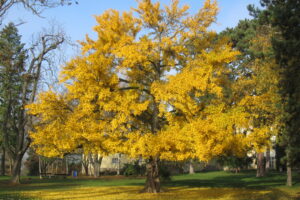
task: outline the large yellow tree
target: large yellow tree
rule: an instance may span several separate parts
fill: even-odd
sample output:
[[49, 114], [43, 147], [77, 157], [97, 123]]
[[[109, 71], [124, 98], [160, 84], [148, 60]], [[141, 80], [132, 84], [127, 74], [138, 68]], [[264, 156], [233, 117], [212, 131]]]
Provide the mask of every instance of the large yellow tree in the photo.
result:
[[106, 154], [117, 152], [124, 153], [132, 157], [142, 157], [147, 160], [147, 178], [144, 192], [160, 192], [159, 170], [158, 166], [160, 160], [184, 160], [194, 158], [206, 161], [215, 156], [226, 154], [240, 155], [244, 153], [244, 148], [247, 144], [246, 135], [242, 133], [241, 129], [251, 126], [250, 117], [239, 104], [231, 99], [231, 82], [227, 64], [233, 61], [238, 53], [232, 49], [226, 40], [216, 39], [216, 33], [207, 28], [214, 22], [218, 10], [216, 1], [206, 0], [202, 9], [193, 15], [189, 15], [187, 6], [179, 7], [179, 0], [173, 0], [169, 6], [161, 6], [159, 2], [154, 3], [149, 0], [140, 0], [137, 8], [129, 12], [120, 13], [115, 10], [110, 10], [101, 15], [96, 17], [98, 24], [94, 29], [99, 36], [94, 40], [87, 36], [85, 41], [81, 43], [82, 47], [82, 54], [68, 62], [62, 71], [60, 79], [66, 88], [66, 92], [62, 93], [51, 91], [41, 94], [38, 102], [29, 106], [30, 113], [39, 116], [39, 121], [36, 125], [36, 131], [32, 133], [33, 143], [39, 153], [48, 156], [62, 155], [77, 148], [82, 148], [87, 152]]

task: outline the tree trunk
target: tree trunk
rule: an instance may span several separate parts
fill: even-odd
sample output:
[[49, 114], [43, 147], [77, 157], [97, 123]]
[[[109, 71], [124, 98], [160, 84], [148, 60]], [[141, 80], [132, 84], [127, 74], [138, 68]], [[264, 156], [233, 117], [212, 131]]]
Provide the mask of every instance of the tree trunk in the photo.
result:
[[10, 157], [9, 161], [9, 165], [10, 175], [12, 175], [12, 167], [13, 163], [12, 165], [12, 159]]
[[54, 172], [54, 162], [56, 161], [53, 161], [51, 165], [51, 173], [53, 176]]
[[195, 172], [194, 171], [194, 167], [192, 161], [192, 159], [189, 163], [189, 174], [194, 174]]
[[2, 151], [1, 166], [1, 176], [5, 176], [5, 166], [6, 168], [5, 164], [6, 156], [5, 157], [6, 151], [5, 153], [5, 148], [6, 147], [2, 146]]
[[96, 154], [95, 156], [94, 154], [93, 166], [94, 164], [94, 177], [99, 177], [100, 173], [100, 169], [102, 161], [102, 159], [103, 157]]
[[261, 177], [265, 176], [265, 166], [264, 153], [262, 152], [258, 153], [257, 154], [257, 172], [256, 177]]
[[286, 185], [288, 186], [292, 186], [292, 169], [291, 162], [289, 158], [289, 156], [287, 156], [287, 181]]
[[119, 152], [118, 154], [118, 161], [117, 165], [118, 163], [117, 170], [117, 175], [120, 175], [120, 170], [121, 160], [120, 162], [121, 156]]
[[84, 169], [86, 177], [87, 176], [89, 176], [89, 167], [90, 166], [86, 165], [83, 164]]
[[265, 166], [266, 172], [267, 174], [270, 169], [271, 165], [270, 152], [270, 148], [267, 148], [266, 155], [266, 163]]
[[85, 156], [82, 160], [82, 170], [84, 170], [85, 176], [89, 176], [89, 166], [88, 159], [86, 159]]
[[99, 160], [98, 161], [99, 165], [98, 172], [98, 176], [100, 176], [101, 164], [102, 164], [103, 156], [100, 156]]
[[159, 174], [159, 170], [158, 163], [159, 162], [157, 158], [150, 158], [147, 164], [146, 165], [146, 174], [147, 172], [146, 183], [145, 187], [142, 191], [142, 192], [155, 193], [159, 193], [161, 190]]
[[94, 164], [94, 173], [93, 174], [94, 178], [100, 177], [99, 176], [99, 169], [98, 171], [99, 167], [99, 165], [96, 161]]
[[67, 156], [65, 159], [66, 169], [66, 173], [68, 177], [69, 174], [68, 161]]
[[87, 156], [83, 154], [82, 155], [81, 161], [82, 165], [82, 172], [84, 169], [85, 176], [89, 176], [89, 156]]
[[42, 173], [41, 160], [40, 156], [38, 156], [39, 160], [39, 178], [42, 179]]
[[55, 174], [58, 174], [58, 167], [59, 163], [57, 159], [55, 162]]
[[20, 184], [20, 179], [21, 167], [23, 155], [19, 153], [18, 153], [14, 160], [13, 161], [12, 176], [10, 180], [10, 183], [15, 184]]

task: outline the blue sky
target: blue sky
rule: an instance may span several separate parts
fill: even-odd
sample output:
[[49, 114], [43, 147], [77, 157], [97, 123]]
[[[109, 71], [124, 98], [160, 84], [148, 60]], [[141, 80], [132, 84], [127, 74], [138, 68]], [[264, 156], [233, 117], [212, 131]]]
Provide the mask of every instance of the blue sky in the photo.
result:
[[[133, 0], [78, 0], [79, 4], [77, 4], [45, 10], [42, 14], [44, 18], [40, 18], [23, 9], [21, 6], [17, 6], [10, 10], [2, 24], [7, 24], [10, 20], [16, 23], [21, 22], [26, 22], [18, 27], [21, 35], [23, 36], [23, 41], [27, 43], [30, 39], [32, 34], [39, 31], [44, 27], [47, 27], [51, 21], [55, 21], [62, 26], [66, 33], [70, 38], [73, 41], [83, 40], [86, 34], [93, 36], [94, 35], [92, 27], [96, 25], [93, 15], [99, 15], [108, 9], [115, 9], [121, 11], [125, 11], [137, 6], [137, 2]], [[223, 30], [227, 27], [234, 27], [240, 19], [250, 18], [246, 9], [247, 5], [252, 4], [259, 5], [259, 0], [218, 0], [220, 10], [217, 19], [217, 23], [212, 26], [213, 30], [219, 31]], [[193, 13], [197, 11], [203, 5], [203, 0], [181, 0], [180, 3], [190, 5], [190, 12]], [[168, 4], [169, 0], [160, 0], [161, 4]], [[69, 54], [74, 54], [74, 50], [68, 50]]]

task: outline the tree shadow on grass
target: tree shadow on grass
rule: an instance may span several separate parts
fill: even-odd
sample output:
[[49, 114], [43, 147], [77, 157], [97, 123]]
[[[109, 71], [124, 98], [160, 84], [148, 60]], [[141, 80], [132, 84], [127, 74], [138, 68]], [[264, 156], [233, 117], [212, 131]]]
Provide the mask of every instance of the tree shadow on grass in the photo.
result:
[[[265, 177], [256, 178], [253, 172], [248, 172], [239, 174], [228, 173], [215, 177], [208, 177], [203, 173], [204, 177], [201, 179], [201, 172], [194, 178], [182, 179], [176, 179], [166, 184], [166, 186], [171, 188], [174, 187], [183, 188], [181, 187], [194, 188], [207, 188], [218, 193], [222, 191], [226, 193], [227, 197], [229, 196], [231, 200], [232, 199], [249, 199], [247, 198], [256, 199], [268, 199], [272, 200], [283, 199], [298, 199], [298, 197], [293, 196], [286, 192], [277, 188], [285, 185], [285, 178], [282, 174], [276, 173], [270, 173]], [[299, 181], [299, 176], [294, 176], [295, 183]]]
[[30, 197], [26, 197], [22, 195], [18, 194], [0, 194], [0, 200], [34, 200], [34, 199]]
[[15, 185], [11, 185], [8, 181], [2, 182], [0, 182], [0, 196], [2, 192], [6, 192], [25, 191], [43, 190], [45, 189], [54, 190], [65, 189], [81, 185], [79, 183], [65, 182], [57, 182], [53, 181], [49, 182], [43, 181], [39, 181], [33, 180], [35, 181], [30, 180], [32, 181], [23, 181], [22, 184]]
[[186, 199], [220, 199], [241, 200], [250, 200], [248, 199], [255, 200], [288, 200], [293, 199], [290, 195], [285, 192], [281, 191], [277, 189], [261, 190], [254, 189], [236, 188], [201, 188], [194, 190], [189, 191], [191, 192], [183, 192], [186, 191], [179, 188], [178, 187], [178, 192], [176, 192], [171, 190], [171, 191], [178, 194], [176, 197], [177, 200]]
[[248, 173], [234, 174], [229, 173], [225, 175], [211, 178], [201, 178], [201, 173], [198, 173], [199, 176], [194, 178], [187, 179], [171, 180], [173, 181], [167, 183], [166, 186], [173, 187], [180, 187], [184, 186], [191, 187], [215, 187], [219, 188], [223, 187], [238, 188], [261, 189], [264, 189], [274, 187], [283, 186], [285, 183], [285, 177], [276, 173], [271, 173], [265, 177], [256, 178], [254, 173]]

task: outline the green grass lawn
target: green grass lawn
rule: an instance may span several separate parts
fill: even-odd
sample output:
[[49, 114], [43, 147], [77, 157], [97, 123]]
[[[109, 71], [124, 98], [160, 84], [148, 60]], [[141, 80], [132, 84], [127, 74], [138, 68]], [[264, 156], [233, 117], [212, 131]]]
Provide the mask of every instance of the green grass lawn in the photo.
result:
[[55, 200], [66, 199], [74, 199], [125, 200], [141, 200], [145, 199], [166, 200], [172, 200], [197, 199], [206, 200], [210, 199], [231, 200], [246, 200], [250, 199], [259, 200], [271, 200], [300, 199], [300, 178], [299, 174], [295, 174], [294, 179], [294, 186], [290, 188], [285, 186], [285, 175], [273, 172], [267, 176], [262, 178], [255, 178], [255, 171], [243, 172], [238, 174], [218, 171], [220, 172], [208, 172], [198, 173], [191, 175], [183, 175], [173, 176], [171, 181], [163, 183], [163, 193], [157, 194], [144, 194], [139, 192], [143, 187], [145, 180], [142, 178], [132, 178], [117, 176], [95, 178], [73, 178], [61, 179], [57, 178], [40, 180], [36, 177], [23, 177], [21, 185], [13, 186], [8, 184], [8, 177], [0, 177], [0, 199], [18, 199], [22, 200], [27, 199], [51, 199]]

